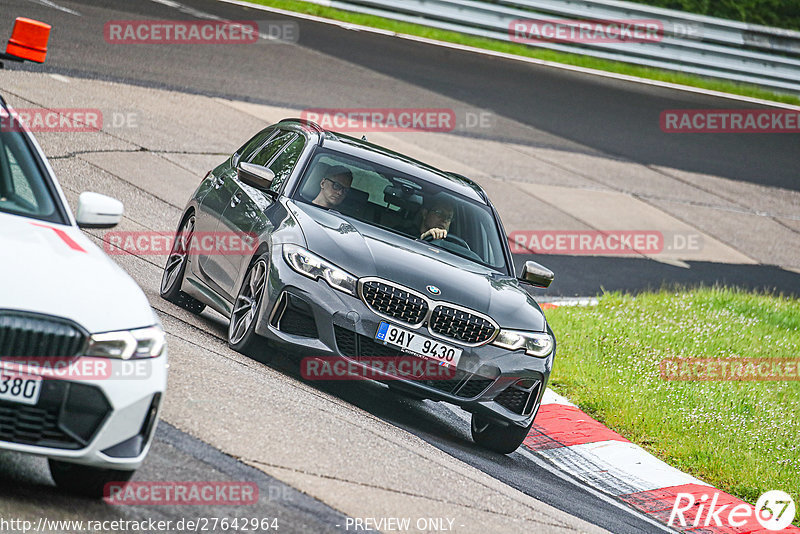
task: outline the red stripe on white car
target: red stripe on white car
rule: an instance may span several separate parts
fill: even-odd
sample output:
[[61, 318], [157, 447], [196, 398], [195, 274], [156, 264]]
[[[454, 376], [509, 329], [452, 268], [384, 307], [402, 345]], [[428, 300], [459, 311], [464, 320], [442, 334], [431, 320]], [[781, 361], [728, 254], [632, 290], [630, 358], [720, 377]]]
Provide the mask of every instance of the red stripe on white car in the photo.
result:
[[62, 229], [38, 223], [31, 222], [32, 225], [53, 230], [59, 238], [73, 250], [81, 252], [86, 253], [86, 250], [84, 249], [76, 242]]

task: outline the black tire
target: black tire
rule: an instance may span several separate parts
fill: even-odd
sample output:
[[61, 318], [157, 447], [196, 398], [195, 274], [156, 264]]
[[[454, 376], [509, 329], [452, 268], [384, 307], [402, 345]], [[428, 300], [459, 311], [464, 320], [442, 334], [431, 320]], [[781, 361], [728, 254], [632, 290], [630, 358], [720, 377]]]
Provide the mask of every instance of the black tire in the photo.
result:
[[53, 459], [48, 459], [50, 473], [58, 488], [67, 492], [88, 497], [97, 498], [103, 497], [106, 484], [113, 482], [128, 482], [134, 474], [134, 470], [120, 470], [81, 465]]
[[527, 436], [533, 422], [527, 427], [521, 427], [511, 424], [507, 425], [503, 425], [483, 416], [472, 413], [471, 431], [472, 437], [476, 444], [493, 451], [503, 454], [508, 454], [514, 452], [522, 443]]
[[163, 271], [160, 292], [161, 297], [195, 314], [201, 313], [205, 309], [206, 305], [180, 290], [188, 261], [189, 245], [195, 226], [195, 215], [191, 213], [185, 217], [180, 226]]
[[266, 340], [255, 332], [255, 326], [259, 319], [261, 305], [266, 287], [269, 270], [269, 254], [262, 254], [248, 269], [237, 295], [231, 314], [228, 332], [228, 345], [234, 350], [259, 361], [265, 361], [268, 348]]

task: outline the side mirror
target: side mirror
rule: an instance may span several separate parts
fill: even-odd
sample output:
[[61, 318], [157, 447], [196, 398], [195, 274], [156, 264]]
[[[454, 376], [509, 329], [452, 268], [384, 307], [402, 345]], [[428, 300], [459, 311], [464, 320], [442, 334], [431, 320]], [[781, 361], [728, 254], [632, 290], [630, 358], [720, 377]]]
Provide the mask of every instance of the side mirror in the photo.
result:
[[265, 167], [250, 163], [242, 162], [237, 165], [237, 176], [241, 181], [258, 189], [265, 190], [269, 189], [275, 177], [274, 172]]
[[525, 261], [520, 279], [521, 280], [537, 287], [546, 288], [551, 284], [554, 279], [554, 273], [550, 270], [536, 262], [532, 261]]
[[76, 219], [79, 227], [84, 228], [111, 228], [117, 225], [121, 220], [124, 210], [124, 206], [120, 201], [102, 194], [91, 192], [82, 192], [79, 197]]

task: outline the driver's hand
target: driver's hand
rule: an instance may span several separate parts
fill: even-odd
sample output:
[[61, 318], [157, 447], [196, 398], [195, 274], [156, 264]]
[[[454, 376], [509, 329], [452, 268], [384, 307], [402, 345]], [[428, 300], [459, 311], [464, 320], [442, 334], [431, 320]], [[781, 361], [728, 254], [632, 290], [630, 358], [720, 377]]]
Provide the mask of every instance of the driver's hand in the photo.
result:
[[445, 239], [447, 235], [447, 230], [440, 228], [431, 228], [421, 235], [419, 239], [425, 239], [427, 235], [433, 238], [431, 239]]

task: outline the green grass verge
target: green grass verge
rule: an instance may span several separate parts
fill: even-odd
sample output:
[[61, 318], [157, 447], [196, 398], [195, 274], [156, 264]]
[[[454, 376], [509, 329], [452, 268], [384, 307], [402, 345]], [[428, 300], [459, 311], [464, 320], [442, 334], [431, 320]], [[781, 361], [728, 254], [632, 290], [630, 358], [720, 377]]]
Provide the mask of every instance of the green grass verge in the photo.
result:
[[349, 12], [296, 0], [249, 0], [253, 3], [386, 30], [510, 54], [639, 77], [685, 85], [739, 95], [785, 103], [800, 105], [800, 97], [794, 95], [777, 93], [755, 86], [705, 78], [672, 71], [643, 67], [617, 62], [535, 48], [516, 43], [470, 36], [465, 34], [437, 29], [415, 24], [396, 21], [380, 17]]
[[546, 311], [558, 341], [558, 351], [550, 386], [602, 422], [670, 464], [753, 504], [766, 490], [781, 489], [800, 501], [800, 382], [735, 382], [667, 381], [660, 377], [659, 362], [666, 358], [716, 358], [725, 357], [768, 358], [800, 358], [800, 300], [728, 289], [709, 288], [684, 291], [663, 291], [632, 296], [613, 293], [602, 296], [597, 307], [562, 307]]

